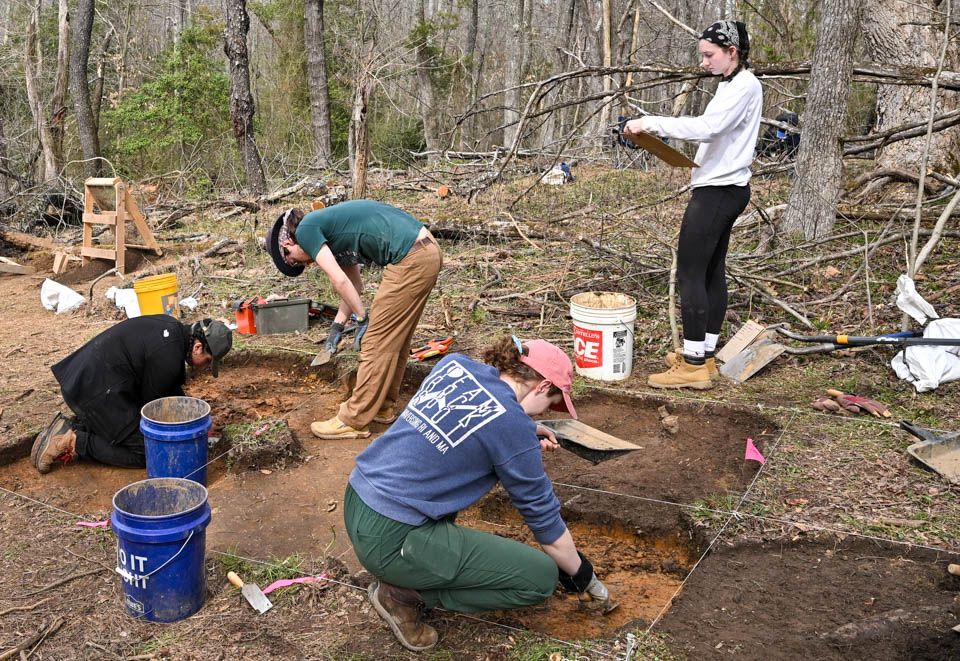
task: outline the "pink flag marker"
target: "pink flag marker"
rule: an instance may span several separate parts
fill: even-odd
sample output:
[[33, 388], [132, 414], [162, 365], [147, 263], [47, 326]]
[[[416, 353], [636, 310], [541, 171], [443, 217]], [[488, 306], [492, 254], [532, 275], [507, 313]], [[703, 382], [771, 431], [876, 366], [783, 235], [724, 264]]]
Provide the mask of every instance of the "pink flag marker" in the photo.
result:
[[752, 438], [748, 438], [746, 443], [745, 460], [753, 460], [758, 461], [761, 465], [765, 464], [765, 458], [759, 451], [754, 444]]
[[109, 527], [109, 520], [102, 521], [96, 522], [91, 522], [81, 521], [76, 523], [77, 526], [92, 528], [105, 527]]
[[309, 582], [318, 582], [327, 578], [326, 572], [317, 577], [304, 577], [293, 579], [283, 579], [275, 581], [261, 591], [265, 595], [278, 588], [287, 587], [294, 584]]

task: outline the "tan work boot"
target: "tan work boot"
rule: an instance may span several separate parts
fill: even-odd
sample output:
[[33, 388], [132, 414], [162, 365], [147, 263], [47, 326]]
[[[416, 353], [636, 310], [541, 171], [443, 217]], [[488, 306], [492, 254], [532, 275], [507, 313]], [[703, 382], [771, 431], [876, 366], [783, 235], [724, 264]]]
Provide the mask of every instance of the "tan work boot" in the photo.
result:
[[654, 374], [648, 377], [648, 385], [655, 388], [680, 388], [709, 389], [714, 386], [706, 365], [691, 365], [684, 360], [681, 354], [677, 363], [665, 372]]
[[[708, 357], [704, 360], [711, 379], [715, 380], [720, 378], [720, 374], [716, 365], [715, 357]], [[677, 364], [681, 352], [679, 350], [667, 353], [665, 357], [665, 362], [668, 367], [672, 367]]]
[[393, 405], [386, 405], [381, 407], [377, 414], [373, 419], [374, 422], [381, 424], [392, 424], [399, 417]]
[[64, 465], [72, 459], [75, 451], [76, 435], [71, 428], [72, 421], [58, 412], [53, 420], [36, 438], [31, 450], [31, 461], [41, 474], [49, 473], [55, 461], [60, 460]]
[[346, 439], [366, 438], [370, 436], [370, 431], [365, 428], [361, 429], [356, 429], [344, 423], [336, 416], [326, 421], [316, 421], [312, 423], [310, 427], [311, 431], [316, 437], [329, 440]]
[[413, 651], [425, 651], [435, 646], [439, 636], [434, 628], [422, 622], [421, 615], [423, 604], [418, 591], [394, 586], [381, 582], [374, 582], [368, 588], [368, 597], [378, 613], [388, 624], [399, 642], [406, 648]]

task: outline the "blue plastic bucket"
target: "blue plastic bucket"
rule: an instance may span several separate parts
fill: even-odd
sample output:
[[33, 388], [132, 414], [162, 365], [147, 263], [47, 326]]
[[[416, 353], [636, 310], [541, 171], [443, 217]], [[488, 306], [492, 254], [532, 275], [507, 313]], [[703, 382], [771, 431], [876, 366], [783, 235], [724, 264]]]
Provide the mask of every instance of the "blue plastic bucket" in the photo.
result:
[[205, 552], [205, 530], [211, 518], [206, 487], [194, 481], [180, 478], [153, 478], [131, 484], [117, 491], [113, 498], [112, 527], [117, 536], [117, 571], [123, 578], [124, 607], [132, 617], [159, 622], [174, 622], [196, 613], [203, 605], [206, 590], [204, 562]]
[[206, 486], [208, 437], [212, 422], [209, 404], [200, 399], [189, 397], [167, 397], [154, 400], [142, 407], [140, 428], [144, 436], [147, 474], [148, 478], [175, 477], [188, 478]]

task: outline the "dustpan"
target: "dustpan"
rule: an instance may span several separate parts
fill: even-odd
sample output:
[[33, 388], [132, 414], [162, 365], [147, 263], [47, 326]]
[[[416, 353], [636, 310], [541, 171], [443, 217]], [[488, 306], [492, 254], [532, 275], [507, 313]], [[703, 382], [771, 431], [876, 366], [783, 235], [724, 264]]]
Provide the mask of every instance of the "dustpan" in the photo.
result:
[[901, 428], [922, 440], [909, 446], [906, 451], [916, 460], [941, 475], [953, 484], [960, 484], [960, 431], [946, 434], [941, 436], [904, 420], [900, 424]]
[[549, 428], [554, 432], [561, 447], [596, 464], [642, 448], [634, 444], [573, 419], [550, 419], [537, 421], [542, 425]]

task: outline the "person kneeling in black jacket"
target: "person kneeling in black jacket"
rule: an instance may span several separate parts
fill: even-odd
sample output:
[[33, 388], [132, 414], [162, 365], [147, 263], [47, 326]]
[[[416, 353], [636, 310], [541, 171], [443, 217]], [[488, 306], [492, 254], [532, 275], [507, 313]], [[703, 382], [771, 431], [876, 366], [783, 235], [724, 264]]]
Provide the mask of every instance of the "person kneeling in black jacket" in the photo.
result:
[[60, 385], [64, 401], [76, 417], [69, 417], [59, 412], [34, 441], [30, 458], [40, 474], [49, 472], [57, 460], [65, 464], [74, 457], [122, 467], [145, 468], [144, 439], [139, 427], [141, 407], [155, 399], [171, 396], [183, 396], [182, 387], [186, 379], [185, 362], [197, 368], [210, 364], [213, 376], [218, 376], [220, 361], [232, 347], [232, 332], [223, 322], [207, 319], [186, 325], [173, 317], [161, 314], [138, 317], [123, 321], [101, 333], [51, 368]]

